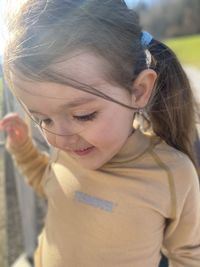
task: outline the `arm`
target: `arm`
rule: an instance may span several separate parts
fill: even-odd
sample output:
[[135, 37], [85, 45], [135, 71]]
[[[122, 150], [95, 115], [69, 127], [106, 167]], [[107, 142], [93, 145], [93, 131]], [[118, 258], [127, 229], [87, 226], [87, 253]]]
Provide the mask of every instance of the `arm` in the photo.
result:
[[181, 186], [186, 188], [183, 190], [179, 190], [179, 193], [177, 195], [177, 209], [176, 218], [170, 220], [166, 228], [164, 236], [164, 251], [169, 259], [170, 267], [200, 267], [200, 197], [198, 177], [195, 170], [191, 163], [189, 164], [185, 164], [185, 170], [179, 178], [177, 183], [175, 183], [177, 187], [176, 190], [178, 190], [178, 186], [181, 187]]
[[44, 175], [46, 170], [49, 163], [49, 159], [48, 155], [39, 151], [34, 145], [28, 134], [28, 128], [25, 122], [15, 113], [12, 113], [7, 115], [4, 119], [0, 121], [0, 129], [5, 130], [7, 134], [6, 147], [11, 154], [13, 158], [20, 170], [27, 178], [28, 183], [41, 195], [45, 195], [43, 188]]
[[21, 172], [27, 179], [26, 179], [29, 185], [41, 196], [45, 196], [45, 193], [43, 187], [44, 176], [46, 171], [49, 164], [49, 158], [48, 154], [39, 151], [33, 143], [31, 139], [28, 138], [26, 142], [21, 146], [17, 148], [11, 146], [9, 142], [6, 143], [6, 148], [10, 154], [11, 154], [14, 161]]

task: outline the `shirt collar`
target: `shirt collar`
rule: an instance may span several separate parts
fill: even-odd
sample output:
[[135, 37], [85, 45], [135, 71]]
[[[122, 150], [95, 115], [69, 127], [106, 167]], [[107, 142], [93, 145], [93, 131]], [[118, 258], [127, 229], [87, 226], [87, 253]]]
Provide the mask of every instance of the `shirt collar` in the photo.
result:
[[125, 143], [119, 152], [108, 162], [103, 166], [102, 167], [102, 168], [106, 167], [115, 166], [119, 165], [119, 164], [128, 162], [133, 161], [139, 157], [146, 152], [151, 145], [151, 137], [142, 133], [141, 131], [137, 129], [126, 141]]

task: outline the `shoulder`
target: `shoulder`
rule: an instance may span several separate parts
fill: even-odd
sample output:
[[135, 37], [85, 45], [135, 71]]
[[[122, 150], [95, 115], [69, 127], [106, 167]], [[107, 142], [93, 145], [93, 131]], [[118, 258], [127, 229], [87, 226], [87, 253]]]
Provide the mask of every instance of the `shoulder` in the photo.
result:
[[171, 175], [175, 186], [177, 191], [181, 191], [181, 190], [185, 191], [189, 190], [192, 186], [198, 186], [199, 182], [197, 171], [194, 165], [188, 156], [182, 152], [170, 146], [163, 141], [161, 143], [154, 147], [153, 152], [159, 159], [162, 166], [161, 167], [165, 168], [168, 173], [168, 175]]
[[159, 167], [158, 168], [164, 170], [167, 178], [166, 180], [168, 191], [170, 196], [171, 208], [171, 218], [175, 218], [181, 211], [183, 207], [185, 202], [188, 198], [188, 195], [191, 193], [197, 197], [199, 194], [199, 180], [197, 172], [195, 167], [192, 162], [187, 155], [176, 149], [168, 145], [164, 141], [155, 146], [152, 150], [152, 157], [154, 157], [154, 160]]

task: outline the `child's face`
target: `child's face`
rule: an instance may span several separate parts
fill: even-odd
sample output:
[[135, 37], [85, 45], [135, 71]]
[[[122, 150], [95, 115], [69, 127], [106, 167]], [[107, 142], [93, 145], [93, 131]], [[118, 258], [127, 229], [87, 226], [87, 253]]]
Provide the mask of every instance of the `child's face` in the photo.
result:
[[[133, 111], [117, 104], [99, 97], [65, 85], [47, 82], [30, 82], [22, 80], [16, 77], [12, 77], [15, 87], [15, 93], [26, 106], [33, 116], [38, 120], [42, 121], [43, 126], [60, 135], [45, 133], [47, 139], [50, 144], [64, 151], [79, 162], [83, 166], [90, 169], [96, 169], [100, 167], [112, 158], [120, 150], [132, 131], [133, 115]], [[101, 61], [93, 55], [89, 54], [81, 54], [63, 63], [59, 64], [53, 68], [68, 76], [72, 77], [76, 80], [91, 86], [119, 101], [127, 105], [132, 105], [132, 98], [129, 92], [122, 88], [117, 87], [105, 81], [104, 76], [105, 67]], [[76, 106], [71, 104], [75, 102]]]

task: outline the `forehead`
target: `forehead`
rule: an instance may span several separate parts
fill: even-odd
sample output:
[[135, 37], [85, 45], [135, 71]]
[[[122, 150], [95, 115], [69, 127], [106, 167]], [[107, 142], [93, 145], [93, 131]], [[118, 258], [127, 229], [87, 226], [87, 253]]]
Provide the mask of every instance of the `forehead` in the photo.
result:
[[[50, 82], [45, 81], [43, 82], [31, 81], [26, 79], [20, 75], [13, 75], [12, 77], [14, 88], [14, 93], [31, 109], [40, 110], [42, 104], [42, 109], [49, 109], [49, 107], [58, 107], [58, 105], [62, 105], [72, 101], [81, 99], [88, 98], [98, 101], [103, 101], [103, 99], [90, 93], [85, 92], [78, 89], [70, 85]], [[69, 79], [71, 79], [90, 87], [94, 88], [101, 92], [114, 98], [118, 98], [122, 93], [122, 88], [116, 86], [107, 81], [107, 73], [108, 67], [105, 61], [93, 54], [89, 53], [78, 52], [66, 60], [49, 67], [51, 68], [49, 70]]]
[[[74, 81], [74, 87], [77, 82], [77, 86], [81, 84], [91, 87], [97, 87], [106, 83], [106, 65], [104, 61], [100, 58], [95, 55], [90, 53], [76, 52], [76, 54], [70, 55], [72, 56], [59, 63], [50, 66], [48, 69], [49, 72], [57, 75], [66, 79], [66, 84], [63, 86], [59, 83], [47, 82], [49, 81], [39, 82], [27, 79], [24, 75], [16, 72], [16, 74], [12, 76], [13, 85], [15, 93], [21, 94], [20, 91], [25, 91], [33, 95], [38, 95], [48, 97], [55, 97], [59, 95], [69, 96], [74, 93], [69, 90], [66, 93], [63, 89], [67, 87], [73, 87], [73, 85], [68, 86], [67, 81]], [[78, 94], [77, 91], [74, 95]], [[55, 88], [52, 90], [50, 89]]]
[[32, 110], [39, 113], [46, 114], [51, 113], [55, 113], [64, 109], [69, 108], [74, 108], [80, 106], [80, 105], [91, 104], [97, 101], [99, 98], [93, 95], [77, 89], [65, 85], [47, 82], [29, 82], [25, 81], [23, 84], [23, 88], [16, 87], [14, 90], [17, 98], [27, 106], [29, 110]]
[[49, 68], [52, 70], [60, 74], [76, 80], [77, 81], [90, 85], [91, 83], [93, 84], [107, 80], [108, 76], [109, 64], [101, 57], [93, 53], [89, 52], [77, 51], [76, 53], [72, 54], [68, 58], [64, 58], [64, 61], [53, 65]]
[[[23, 75], [12, 75], [14, 93], [29, 109], [45, 114], [60, 111], [62, 106], [67, 105], [71, 102], [82, 100], [89, 98], [95, 102], [100, 104], [103, 102], [110, 106], [114, 104], [114, 102], [105, 100], [105, 99], [94, 94], [94, 88], [101, 96], [101, 92], [111, 98], [123, 103], [125, 101], [130, 100], [130, 96], [127, 90], [112, 82], [108, 81], [107, 73], [109, 68], [105, 61], [93, 54], [85, 53], [77, 53], [65, 60], [50, 67], [49, 71], [60, 75], [68, 80], [71, 79], [75, 81], [75, 85], [68, 84], [67, 82], [64, 84], [46, 81], [42, 82], [35, 81], [26, 79]], [[83, 90], [77, 89], [76, 84], [81, 84]], [[90, 93], [84, 91], [85, 86], [89, 89]]]

